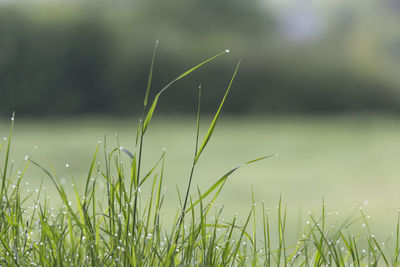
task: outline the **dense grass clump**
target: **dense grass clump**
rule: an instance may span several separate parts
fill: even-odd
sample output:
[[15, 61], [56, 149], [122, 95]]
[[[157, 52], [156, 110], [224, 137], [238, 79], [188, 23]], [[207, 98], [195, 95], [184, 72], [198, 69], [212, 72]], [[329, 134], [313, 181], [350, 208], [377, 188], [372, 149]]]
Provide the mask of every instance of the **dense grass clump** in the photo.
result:
[[[28, 154], [19, 166], [9, 159], [14, 119], [13, 114], [9, 135], [0, 142], [0, 171], [1, 175], [0, 208], [0, 265], [5, 266], [204, 266], [241, 266], [245, 265], [262, 266], [322, 266], [361, 266], [398, 265], [400, 248], [400, 227], [398, 222], [395, 237], [382, 243], [376, 239], [368, 224], [368, 218], [360, 208], [360, 215], [348, 219], [338, 226], [329, 223], [324, 201], [320, 215], [309, 214], [307, 225], [296, 243], [289, 244], [286, 229], [286, 206], [279, 200], [276, 213], [270, 215], [264, 204], [257, 207], [253, 196], [248, 215], [243, 218], [234, 217], [228, 221], [222, 218], [222, 209], [213, 205], [231, 174], [241, 167], [275, 155], [266, 156], [249, 161], [228, 171], [204, 192], [193, 190], [192, 180], [198, 160], [210, 140], [238, 69], [238, 64], [219, 107], [202, 142], [199, 133], [200, 117], [201, 87], [199, 92], [193, 161], [185, 192], [181, 194], [178, 189], [179, 207], [174, 215], [162, 213], [165, 194], [162, 189], [164, 177], [166, 150], [163, 151], [150, 170], [143, 171], [142, 153], [145, 146], [144, 139], [161, 94], [174, 83], [208, 62], [228, 52], [224, 51], [183, 73], [156, 94], [152, 104], [148, 107], [154, 59], [153, 55], [141, 118], [137, 130], [135, 147], [131, 150], [121, 147], [117, 136], [117, 145], [110, 150], [106, 138], [98, 144], [88, 170], [88, 175], [82, 187], [72, 184], [74, 194], [69, 193], [54, 171], [45, 169]], [[26, 190], [24, 175], [28, 167], [33, 164], [42, 169], [58, 193], [58, 201], [49, 198], [43, 186], [35, 190]], [[364, 228], [360, 230], [353, 227], [358, 220], [363, 223]], [[139, 193], [143, 190], [150, 192], [149, 197], [144, 197]], [[173, 217], [172, 223], [167, 223], [164, 216]], [[101, 188], [99, 181], [106, 184], [106, 188]], [[60, 203], [59, 208], [54, 208], [54, 203]]]

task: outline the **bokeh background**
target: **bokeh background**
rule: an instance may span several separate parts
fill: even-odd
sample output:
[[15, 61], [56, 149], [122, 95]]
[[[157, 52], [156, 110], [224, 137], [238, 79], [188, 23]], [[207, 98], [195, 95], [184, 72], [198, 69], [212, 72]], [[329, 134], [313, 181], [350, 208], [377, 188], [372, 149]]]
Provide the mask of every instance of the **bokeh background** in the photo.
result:
[[[30, 1], [2, 0], [0, 6], [0, 136], [7, 136], [11, 111], [17, 114], [12, 157], [18, 163], [37, 146], [32, 157], [47, 166], [51, 166], [68, 182], [72, 176], [78, 182], [84, 179], [98, 140], [106, 135], [112, 140], [117, 132], [124, 147], [133, 147], [136, 124], [141, 110], [154, 44], [158, 38], [159, 44], [155, 62], [151, 96], [180, 73], [225, 49], [230, 49], [230, 54], [219, 58], [173, 86], [162, 96], [145, 144], [145, 166], [150, 167], [165, 146], [168, 150], [166, 189], [170, 196], [166, 206], [175, 211], [177, 207], [175, 184], [183, 191], [189, 172], [195, 136], [196, 89], [200, 83], [203, 89], [202, 110], [203, 114], [202, 135], [216, 109], [238, 60], [243, 61], [213, 139], [200, 163], [194, 182], [204, 189], [226, 171], [240, 163], [265, 154], [278, 153], [279, 156], [240, 171], [225, 188], [221, 200], [228, 214], [246, 214], [250, 206], [250, 182], [254, 185], [256, 200], [264, 200], [273, 210], [281, 193], [288, 202], [289, 222], [300, 229], [307, 211], [318, 211], [324, 196], [330, 209], [346, 216], [360, 205], [366, 205], [381, 233], [390, 235], [400, 203], [399, 186], [400, 116], [400, 3], [395, 0], [346, 1], [342, 0], [300, 0], [294, 1], [272, 0], [190, 0], [48, 1]], [[31, 187], [38, 186], [45, 175], [32, 167], [26, 173]]]

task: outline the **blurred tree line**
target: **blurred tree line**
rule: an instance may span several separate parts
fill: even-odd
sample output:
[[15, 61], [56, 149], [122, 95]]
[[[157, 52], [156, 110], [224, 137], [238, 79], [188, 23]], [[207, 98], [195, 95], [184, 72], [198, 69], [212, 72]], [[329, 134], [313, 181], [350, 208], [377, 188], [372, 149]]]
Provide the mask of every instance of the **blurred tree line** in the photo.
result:
[[[302, 14], [297, 8], [287, 14], [258, 1], [228, 0], [179, 1], [138, 0], [134, 1], [102, 2], [72, 2], [5, 4], [0, 5], [0, 115], [5, 116], [15, 109], [19, 115], [41, 115], [45, 116], [99, 113], [131, 115], [140, 112], [154, 43], [157, 38], [160, 42], [156, 58], [152, 87], [153, 94], [182, 72], [227, 48], [231, 49], [232, 53], [209, 64], [169, 90], [160, 103], [165, 112], [193, 112], [196, 97], [195, 90], [201, 82], [204, 89], [203, 109], [208, 112], [213, 112], [229, 81], [237, 61], [241, 58], [242, 64], [225, 111], [242, 114], [255, 112], [320, 113], [361, 111], [400, 112], [400, 80], [395, 70], [399, 62], [400, 36], [396, 35], [395, 27], [386, 27], [386, 33], [378, 38], [379, 30], [370, 29], [368, 25], [374, 21], [387, 26], [397, 25], [396, 13], [389, 17], [390, 7], [379, 16], [367, 13], [372, 7], [363, 6], [362, 12], [354, 6], [343, 6], [333, 14], [314, 7], [313, 12]], [[329, 22], [323, 33], [313, 33], [323, 22], [318, 20], [318, 16]], [[312, 18], [317, 13], [317, 19], [304, 22], [304, 18]]]

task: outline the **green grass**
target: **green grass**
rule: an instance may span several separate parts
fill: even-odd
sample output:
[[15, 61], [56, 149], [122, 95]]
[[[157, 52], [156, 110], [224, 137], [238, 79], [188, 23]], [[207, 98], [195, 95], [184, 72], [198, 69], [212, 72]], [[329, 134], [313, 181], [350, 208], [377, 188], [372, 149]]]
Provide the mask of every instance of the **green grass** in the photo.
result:
[[[255, 195], [257, 202], [265, 200], [267, 207], [273, 208], [282, 191], [290, 210], [289, 225], [297, 225], [299, 213], [305, 214], [309, 211], [319, 210], [321, 198], [325, 197], [329, 210], [338, 211], [343, 215], [348, 213], [368, 199], [367, 209], [376, 224], [376, 230], [384, 235], [390, 234], [385, 229], [393, 229], [393, 221], [400, 202], [400, 197], [397, 193], [399, 182], [398, 175], [400, 168], [397, 159], [400, 148], [400, 123], [398, 119], [381, 117], [361, 118], [357, 116], [339, 117], [287, 117], [277, 116], [252, 118], [223, 116], [204, 156], [200, 161], [194, 177], [194, 183], [204, 189], [226, 170], [246, 160], [262, 155], [276, 152], [280, 156], [238, 171], [226, 185], [219, 198], [219, 203], [224, 203], [227, 214], [239, 213], [242, 217], [247, 212], [250, 195], [250, 181], [255, 185]], [[33, 157], [47, 167], [53, 165], [59, 176], [69, 181], [72, 175], [77, 183], [84, 183], [84, 178], [98, 139], [102, 139], [104, 134], [108, 135], [110, 145], [115, 144], [114, 133], [118, 133], [122, 146], [129, 148], [134, 146], [135, 124], [139, 119], [103, 118], [89, 117], [87, 118], [35, 120], [35, 119], [17, 119], [11, 156], [16, 162], [21, 162], [26, 154], [30, 153], [36, 145]], [[186, 181], [190, 171], [193, 143], [195, 139], [195, 117], [156, 117], [148, 134], [143, 164], [147, 170], [158, 157], [164, 147], [168, 149], [165, 186], [167, 190], [166, 207], [175, 212], [177, 200], [174, 188], [177, 183], [183, 191], [182, 181]], [[31, 187], [36, 188], [40, 183], [43, 173], [35, 168], [29, 168], [27, 172]], [[8, 122], [2, 121], [0, 127], [2, 137], [7, 134]], [[203, 118], [202, 126], [206, 128], [207, 118]], [[65, 163], [69, 163], [70, 167], [65, 169]], [[44, 183], [49, 183], [47, 178]]]
[[[1, 204], [0, 221], [0, 260], [2, 265], [79, 266], [241, 266], [245, 265], [262, 266], [322, 266], [362, 266], [399, 265], [400, 232], [397, 214], [397, 166], [396, 161], [399, 127], [394, 119], [350, 117], [346, 118], [285, 118], [264, 120], [260, 118], [228, 118], [214, 131], [221, 110], [236, 73], [237, 68], [215, 116], [208, 119], [187, 117], [152, 119], [158, 99], [168, 87], [204, 63], [179, 76], [158, 93], [150, 106], [147, 97], [151, 82], [152, 66], [141, 120], [91, 118], [69, 121], [20, 121], [7, 135], [5, 123], [1, 123], [1, 134], [6, 137], [0, 141]], [[110, 129], [119, 133], [115, 136]]]

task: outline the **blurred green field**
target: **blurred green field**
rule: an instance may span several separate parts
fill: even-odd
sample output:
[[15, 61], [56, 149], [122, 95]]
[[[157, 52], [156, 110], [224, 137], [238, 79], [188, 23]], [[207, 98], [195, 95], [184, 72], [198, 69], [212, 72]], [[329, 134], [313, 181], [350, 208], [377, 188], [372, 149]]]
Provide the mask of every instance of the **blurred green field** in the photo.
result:
[[[267, 154], [278, 153], [278, 157], [273, 157], [241, 169], [233, 175], [223, 190], [218, 203], [223, 203], [227, 218], [236, 213], [242, 217], [246, 215], [251, 205], [251, 182], [253, 186], [257, 203], [264, 200], [267, 207], [274, 211], [281, 192], [288, 207], [288, 220], [291, 226], [301, 228], [305, 221], [305, 217], [308, 211], [318, 211], [324, 196], [328, 211], [339, 211], [341, 216], [348, 215], [360, 205], [366, 205], [366, 212], [371, 215], [371, 226], [380, 232], [388, 236], [394, 228], [398, 209], [400, 205], [399, 181], [400, 122], [398, 118], [366, 116], [287, 117], [283, 116], [259, 117], [235, 117], [223, 116], [220, 120], [215, 133], [200, 161], [194, 177], [194, 184], [205, 190], [228, 170], [246, 161]], [[129, 149], [133, 147], [137, 120], [129, 118], [86, 117], [70, 119], [16, 119], [12, 145], [11, 157], [17, 165], [24, 162], [24, 155], [32, 153], [32, 158], [45, 166], [53, 166], [60, 179], [64, 179], [69, 183], [72, 176], [78, 183], [86, 179], [89, 166], [98, 141], [107, 135], [109, 148], [116, 146], [115, 133], [119, 136], [121, 145]], [[167, 154], [165, 184], [167, 196], [165, 208], [174, 214], [178, 207], [178, 202], [175, 185], [183, 192], [186, 187], [192, 160], [195, 136], [195, 119], [190, 117], [156, 117], [150, 127], [144, 143], [144, 165], [146, 171], [160, 157], [163, 147], [167, 148]], [[30, 183], [26, 188], [37, 189], [43, 177], [48, 192], [54, 189], [47, 177], [34, 166], [30, 166], [24, 181]], [[10, 122], [2, 120], [0, 124], [0, 137], [7, 136]], [[207, 130], [210, 117], [203, 116], [202, 135]]]

